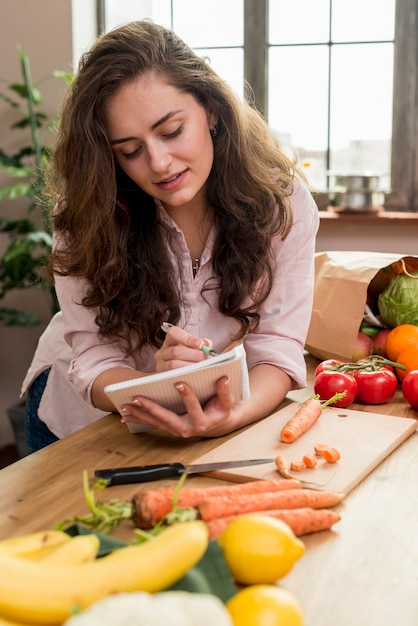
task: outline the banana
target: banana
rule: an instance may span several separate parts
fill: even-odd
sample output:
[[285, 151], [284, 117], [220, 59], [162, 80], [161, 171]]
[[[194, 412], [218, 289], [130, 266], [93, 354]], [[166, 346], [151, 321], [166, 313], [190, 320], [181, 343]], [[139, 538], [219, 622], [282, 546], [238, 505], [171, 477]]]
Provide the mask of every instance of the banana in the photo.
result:
[[85, 563], [93, 560], [97, 556], [100, 546], [100, 541], [96, 535], [91, 534], [79, 535], [74, 537], [69, 541], [57, 546], [54, 550], [50, 551], [39, 562], [44, 563], [62, 565], [72, 565]]
[[44, 625], [62, 623], [77, 609], [82, 610], [99, 600], [113, 593], [143, 590], [150, 592], [156, 592], [168, 588], [178, 580], [193, 566], [200, 560], [206, 550], [208, 543], [208, 531], [204, 521], [191, 521], [173, 525], [165, 529], [155, 537], [141, 544], [124, 547], [100, 559], [79, 565], [57, 565], [31, 561], [0, 553], [0, 572], [8, 574], [0, 576], [0, 614], [14, 620]]
[[27, 622], [24, 623], [11, 620], [5, 617], [0, 615], [0, 626], [38, 626], [40, 625], [36, 625], [31, 622], [30, 624]]
[[43, 557], [50, 551], [70, 541], [71, 537], [66, 532], [55, 530], [45, 530], [6, 539], [0, 540], [0, 554], [7, 554], [26, 558], [36, 560]]

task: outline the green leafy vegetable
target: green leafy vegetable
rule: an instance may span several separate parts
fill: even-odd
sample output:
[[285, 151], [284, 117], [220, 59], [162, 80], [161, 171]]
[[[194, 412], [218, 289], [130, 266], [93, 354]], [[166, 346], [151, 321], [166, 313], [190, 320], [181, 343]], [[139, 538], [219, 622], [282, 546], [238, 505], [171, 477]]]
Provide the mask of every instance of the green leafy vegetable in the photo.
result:
[[383, 322], [389, 327], [393, 328], [402, 324], [409, 324], [418, 325], [418, 273], [412, 273], [408, 274], [401, 274], [394, 277], [384, 291], [379, 294], [378, 301], [379, 311]]

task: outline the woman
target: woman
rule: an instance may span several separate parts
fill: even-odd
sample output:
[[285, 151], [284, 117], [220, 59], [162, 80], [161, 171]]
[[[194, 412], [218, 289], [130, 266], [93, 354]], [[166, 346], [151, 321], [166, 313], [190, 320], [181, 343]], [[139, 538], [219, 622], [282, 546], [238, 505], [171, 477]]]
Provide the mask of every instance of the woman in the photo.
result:
[[[42, 337], [23, 386], [28, 392], [26, 428], [30, 450], [38, 449], [115, 409], [104, 391], [105, 385], [183, 366], [207, 358], [201, 349], [203, 341], [219, 352], [232, 341], [244, 340], [250, 381], [250, 399], [235, 403], [226, 376], [217, 381], [215, 396], [203, 407], [187, 384], [177, 387], [186, 411], [180, 416], [140, 396], [122, 410], [122, 421], [138, 423], [182, 437], [222, 435], [270, 414], [291, 390], [306, 386], [303, 349], [311, 313], [315, 235], [318, 227], [318, 210], [295, 165], [283, 154], [263, 119], [248, 103], [240, 101], [226, 83], [172, 32], [149, 21], [127, 24], [100, 37], [83, 59], [64, 106], [54, 155], [51, 187], [57, 204], [52, 215], [55, 241], [51, 265], [61, 309]], [[166, 334], [160, 329], [164, 321], [176, 325]]]

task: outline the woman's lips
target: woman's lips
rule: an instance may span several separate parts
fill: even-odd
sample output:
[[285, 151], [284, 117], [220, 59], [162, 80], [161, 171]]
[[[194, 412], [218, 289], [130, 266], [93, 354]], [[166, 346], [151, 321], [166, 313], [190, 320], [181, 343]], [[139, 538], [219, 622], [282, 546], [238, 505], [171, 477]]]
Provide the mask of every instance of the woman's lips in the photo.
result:
[[166, 178], [165, 180], [156, 183], [159, 188], [165, 190], [171, 190], [175, 189], [180, 186], [186, 176], [187, 170]]

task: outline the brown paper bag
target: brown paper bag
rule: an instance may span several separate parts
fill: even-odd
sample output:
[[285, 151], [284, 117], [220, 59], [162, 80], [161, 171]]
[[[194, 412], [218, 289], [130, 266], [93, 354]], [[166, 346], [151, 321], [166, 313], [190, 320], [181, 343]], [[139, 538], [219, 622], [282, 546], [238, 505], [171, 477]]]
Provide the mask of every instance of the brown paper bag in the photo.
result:
[[315, 254], [315, 282], [313, 307], [310, 326], [305, 346], [306, 350], [319, 359], [335, 358], [345, 362], [351, 361], [360, 325], [363, 320], [366, 304], [373, 314], [377, 315], [377, 296], [387, 286], [394, 275], [403, 271], [401, 259], [403, 258], [408, 272], [418, 271], [418, 257], [403, 257], [398, 254], [390, 254], [367, 252], [326, 251]]

